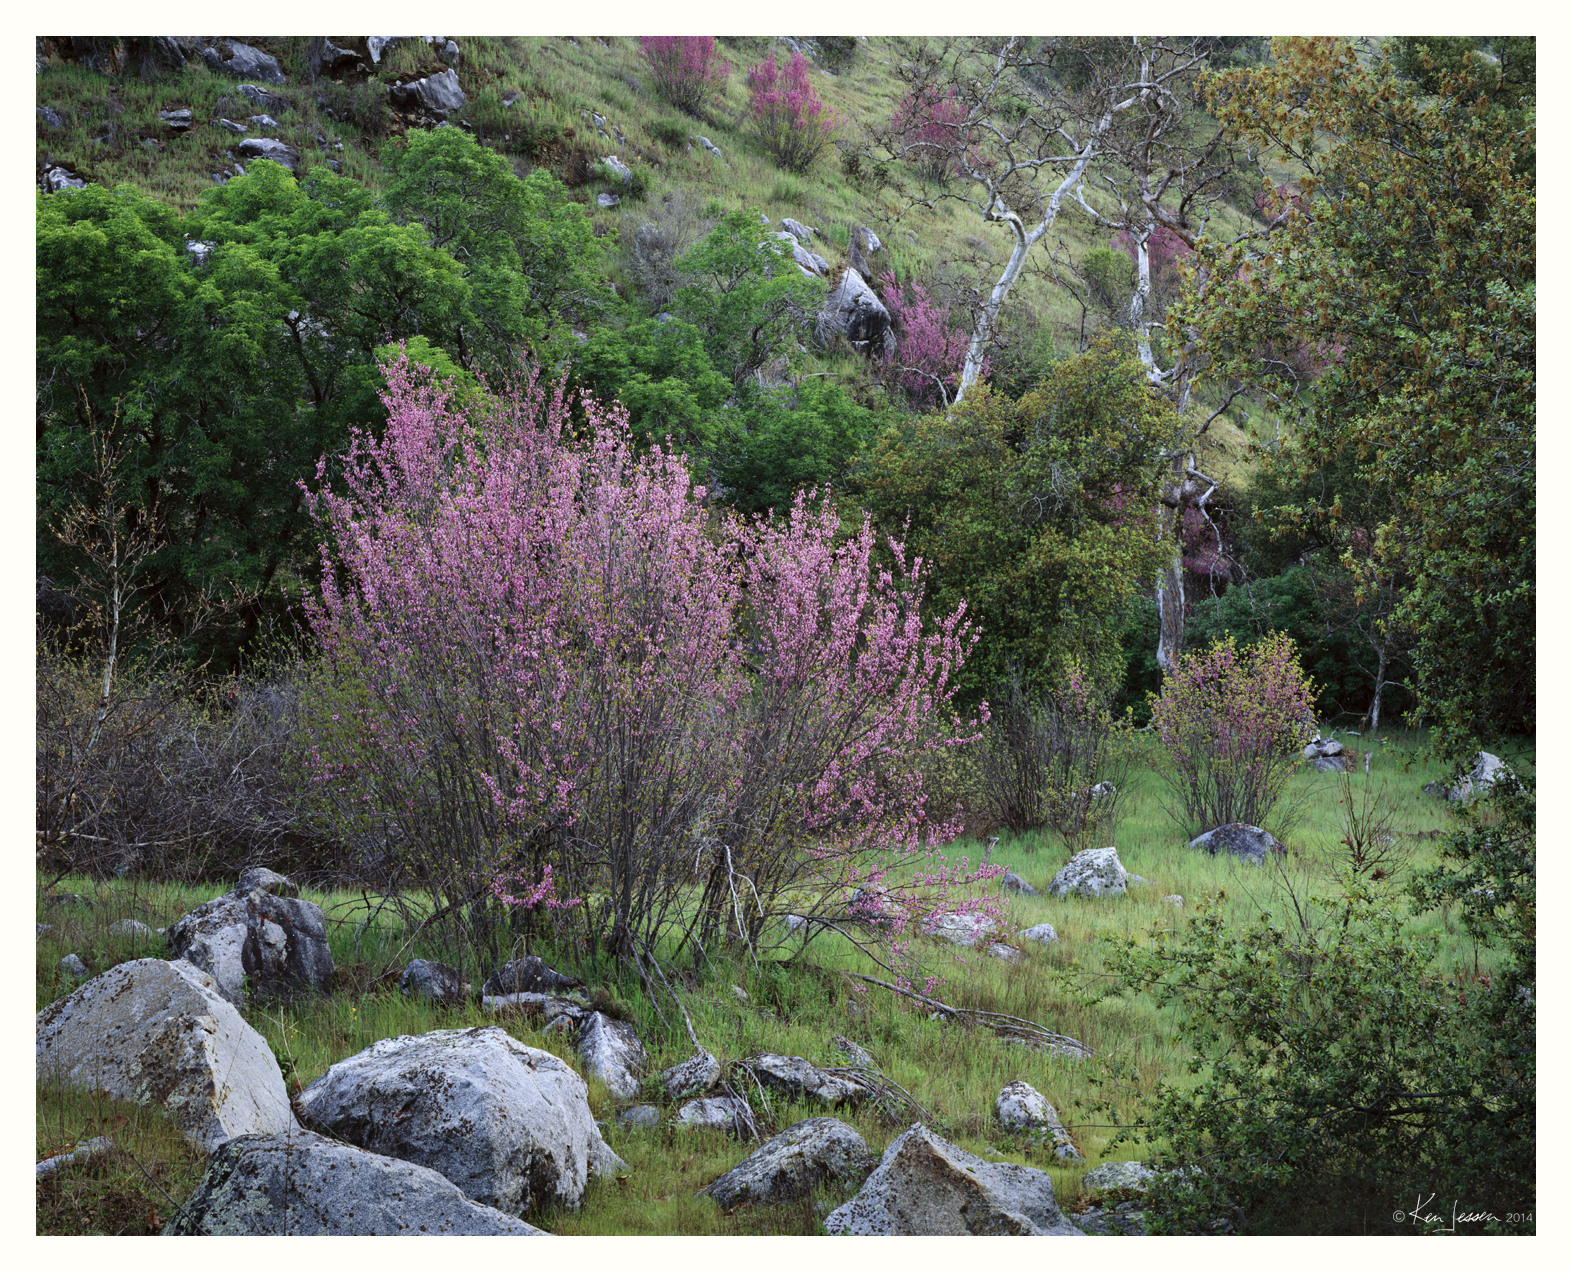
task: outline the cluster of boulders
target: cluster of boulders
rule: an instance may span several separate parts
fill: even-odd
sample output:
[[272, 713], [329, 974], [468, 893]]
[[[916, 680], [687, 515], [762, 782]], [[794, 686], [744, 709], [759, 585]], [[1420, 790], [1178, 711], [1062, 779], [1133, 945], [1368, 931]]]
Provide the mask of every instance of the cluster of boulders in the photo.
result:
[[1323, 738], [1318, 735], [1303, 748], [1302, 754], [1315, 770], [1323, 772], [1341, 772], [1350, 770], [1353, 762], [1343, 743], [1331, 737]]
[[[580, 1070], [494, 1025], [382, 1039], [290, 1094], [274, 1053], [236, 1009], [247, 1002], [329, 992], [334, 974], [321, 911], [276, 871], [252, 869], [228, 892], [196, 908], [165, 933], [173, 958], [123, 962], [37, 1014], [38, 1076], [163, 1108], [186, 1137], [209, 1155], [205, 1174], [167, 1231], [172, 1234], [538, 1234], [529, 1220], [550, 1207], [577, 1208], [591, 1180], [630, 1170], [605, 1141], [590, 1109], [587, 1076], [625, 1105], [616, 1120], [625, 1128], [658, 1127], [665, 1113], [660, 1104], [627, 1104], [647, 1089], [648, 1057], [631, 1025], [591, 1006], [581, 982], [528, 955], [500, 968], [479, 987], [484, 1007], [523, 1012], [545, 1029], [573, 1032]], [[1025, 1165], [980, 1159], [916, 1123], [876, 1158], [856, 1130], [829, 1113], [858, 1106], [879, 1089], [878, 1062], [863, 1046], [837, 1034], [829, 1044], [848, 1064], [823, 1068], [802, 1057], [759, 1053], [726, 1065], [703, 1049], [655, 1077], [675, 1127], [722, 1130], [738, 1138], [759, 1138], [753, 1106], [818, 1105], [826, 1113], [791, 1124], [703, 1189], [723, 1208], [797, 1200], [826, 1184], [857, 1193], [824, 1220], [829, 1233], [1075, 1235], [1087, 1231], [1140, 1230], [1130, 1206], [1068, 1217], [1058, 1208], [1049, 1176]], [[1052, 1105], [1025, 1081], [1014, 1081], [998, 1092], [993, 1113], [1002, 1133], [1068, 1163], [1085, 1160]], [[474, 986], [441, 962], [415, 959], [399, 979], [402, 993], [450, 1003], [469, 998]], [[1054, 940], [1048, 924], [1021, 935]]]
[[1440, 797], [1452, 802], [1466, 802], [1487, 791], [1508, 768], [1499, 756], [1485, 752], [1477, 752], [1469, 771], [1454, 785], [1437, 781], [1426, 784], [1423, 788], [1424, 793]]

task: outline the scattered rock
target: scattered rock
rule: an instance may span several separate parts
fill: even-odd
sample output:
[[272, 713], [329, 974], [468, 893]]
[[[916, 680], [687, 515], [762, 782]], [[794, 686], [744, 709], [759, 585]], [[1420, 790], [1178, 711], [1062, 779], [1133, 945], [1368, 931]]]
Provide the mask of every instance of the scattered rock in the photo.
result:
[[238, 78], [257, 79], [280, 86], [287, 81], [278, 60], [251, 46], [232, 40], [220, 40], [212, 47], [202, 49], [200, 54], [212, 70], [222, 75]]
[[736, 998], [744, 1002], [748, 1001], [749, 996], [744, 988], [733, 984], [731, 991]]
[[1110, 1208], [1095, 1206], [1069, 1216], [1072, 1222], [1089, 1235], [1123, 1235], [1136, 1236], [1145, 1235], [1144, 1214], [1133, 1201], [1126, 1201]]
[[1048, 888], [1048, 895], [1056, 897], [1079, 896], [1088, 898], [1109, 895], [1124, 895], [1131, 877], [1120, 862], [1116, 847], [1089, 849], [1076, 853], [1069, 862], [1056, 873]]
[[244, 135], [248, 130], [247, 126], [226, 118], [216, 118], [213, 123], [218, 127], [235, 135]]
[[728, 1097], [706, 1097], [689, 1101], [679, 1108], [674, 1119], [676, 1125], [685, 1127], [723, 1130], [739, 1139], [751, 1123], [751, 1110], [739, 1099]]
[[48, 894], [43, 899], [43, 905], [46, 910], [66, 907], [92, 910], [93, 906], [92, 900], [80, 894], [70, 893]]
[[471, 984], [463, 980], [458, 970], [444, 963], [432, 960], [416, 959], [407, 965], [398, 982], [401, 994], [436, 1002], [449, 1003], [460, 1003], [469, 995]]
[[617, 1120], [620, 1125], [634, 1129], [646, 1129], [656, 1127], [660, 1121], [660, 1111], [655, 1105], [639, 1104], [630, 1107], [618, 1113]]
[[236, 91], [251, 101], [262, 110], [271, 114], [279, 114], [287, 110], [290, 104], [288, 99], [282, 95], [270, 92], [254, 84], [244, 83], [236, 86]]
[[994, 921], [985, 915], [979, 914], [952, 913], [944, 916], [932, 928], [929, 934], [937, 938], [970, 948], [974, 946], [994, 928]]
[[483, 983], [482, 995], [497, 996], [523, 993], [554, 994], [582, 987], [583, 982], [553, 969], [536, 956], [528, 955], [502, 966]]
[[190, 130], [194, 121], [193, 111], [187, 108], [173, 110], [159, 110], [159, 118], [168, 127], [176, 131]]
[[790, 217], [781, 219], [781, 224], [784, 230], [790, 234], [805, 247], [811, 247], [815, 231]]
[[249, 122], [255, 125], [258, 129], [269, 130], [273, 130], [279, 127], [278, 122], [269, 115], [265, 114], [249, 116]]
[[187, 962], [144, 959], [122, 963], [36, 1014], [36, 1071], [74, 1086], [106, 1090], [118, 1098], [162, 1107], [190, 1141], [208, 1151], [232, 1135], [286, 1130], [294, 1124], [279, 1065], [266, 1042], [216, 990], [213, 978]]
[[257, 997], [271, 999], [312, 992], [330, 993], [335, 969], [321, 909], [312, 902], [240, 888], [204, 904], [171, 926], [168, 935], [172, 958], [187, 960], [211, 975], [218, 991], [236, 1006], [246, 1001], [248, 979]]
[[45, 935], [54, 930], [54, 925], [48, 924], [36, 923], [36, 937], [41, 938]]
[[87, 183], [63, 166], [53, 166], [46, 169], [42, 178], [42, 186], [45, 191], [52, 194], [75, 189], [85, 188]]
[[1423, 789], [1423, 793], [1439, 796], [1453, 802], [1467, 801], [1477, 792], [1483, 792], [1493, 785], [1498, 776], [1507, 767], [1499, 757], [1490, 753], [1478, 752], [1468, 775], [1462, 778], [1455, 788], [1440, 782], [1429, 783]]
[[470, 1199], [515, 1215], [556, 1203], [575, 1209], [581, 1202], [600, 1135], [588, 1103], [588, 1088], [571, 1067], [550, 1053], [526, 1046], [495, 1025], [386, 1039], [333, 1066], [297, 1097], [302, 1121], [361, 1148], [431, 1168], [454, 1182]]
[[844, 1055], [855, 1065], [875, 1070], [879, 1067], [873, 1055], [860, 1045], [841, 1035], [834, 1035], [830, 1040], [830, 1046]]
[[71, 1152], [54, 1156], [36, 1163], [35, 1179], [39, 1179], [58, 1170], [66, 1165], [108, 1152], [115, 1148], [114, 1140], [106, 1137], [97, 1137], [84, 1141], [79, 1141], [77, 1147]]
[[786, 1202], [806, 1195], [823, 1182], [865, 1179], [875, 1162], [861, 1136], [853, 1128], [834, 1118], [820, 1117], [799, 1122], [763, 1144], [748, 1157], [703, 1190], [727, 1210], [742, 1203], [759, 1204]]
[[827, 275], [829, 268], [827, 261], [822, 257], [807, 250], [792, 233], [776, 232], [772, 237], [790, 246], [792, 258], [798, 266], [808, 273], [820, 277]]
[[1316, 758], [1310, 761], [1311, 768], [1319, 772], [1343, 772], [1352, 771], [1353, 761], [1351, 756], [1338, 756], [1327, 758]]
[[378, 64], [383, 53], [391, 50], [403, 41], [404, 37], [391, 37], [367, 36], [366, 41], [369, 55], [374, 65]]
[[54, 129], [63, 128], [63, 121], [59, 115], [53, 108], [46, 106], [40, 106], [36, 108], [36, 112], [41, 122], [47, 127]]
[[892, 1142], [858, 1194], [825, 1218], [825, 1229], [832, 1234], [869, 1235], [1083, 1235], [1059, 1212], [1050, 1177], [1044, 1172], [1014, 1163], [990, 1163], [941, 1139], [918, 1123]]
[[1286, 851], [1282, 844], [1262, 828], [1242, 823], [1229, 823], [1210, 830], [1190, 842], [1189, 848], [1204, 850], [1212, 855], [1224, 852], [1250, 865], [1261, 865], [1269, 852], [1281, 857]]
[[249, 159], [264, 159], [276, 162], [298, 175], [300, 168], [300, 154], [295, 148], [275, 139], [269, 138], [247, 138], [239, 142], [236, 150], [241, 157]]
[[139, 921], [131, 919], [122, 919], [111, 925], [108, 930], [111, 935], [137, 937], [153, 939], [159, 935], [153, 928]]
[[648, 1064], [646, 1053], [632, 1026], [594, 1010], [580, 1025], [576, 1046], [586, 1072], [600, 1079], [614, 1097], [629, 1100], [639, 1093], [641, 1076]]
[[719, 148], [713, 145], [708, 137], [695, 135], [692, 139], [698, 142], [702, 147], [706, 151], [713, 154], [718, 159], [722, 158], [722, 153]]
[[802, 1057], [777, 1055], [765, 1053], [753, 1056], [741, 1062], [754, 1073], [763, 1088], [801, 1102], [813, 1100], [832, 1106], [857, 1103], [868, 1095], [867, 1089], [855, 1081], [825, 1072]]
[[1163, 901], [1181, 909], [1184, 907], [1184, 899], [1183, 895], [1173, 894], [1162, 897]]
[[299, 898], [299, 889], [293, 880], [284, 875], [265, 867], [250, 867], [242, 872], [238, 878], [235, 891], [262, 891], [275, 896], [294, 898]]
[[405, 84], [390, 85], [388, 89], [390, 99], [395, 107], [408, 111], [419, 111], [444, 118], [449, 112], [461, 109], [467, 100], [454, 70], [450, 68], [443, 72]]
[[1043, 944], [1054, 943], [1058, 941], [1056, 932], [1051, 924], [1043, 923], [1021, 931], [1017, 933], [1017, 938], [1028, 940]]
[[90, 972], [75, 952], [67, 955], [60, 960], [58, 965], [62, 971], [72, 978], [85, 980], [90, 976]]
[[459, 61], [460, 51], [455, 41], [449, 39], [437, 48], [438, 55], [451, 66]]
[[1026, 1082], [1018, 1080], [1007, 1084], [996, 1097], [995, 1114], [1000, 1124], [1008, 1130], [1051, 1143], [1056, 1157], [1062, 1160], [1080, 1161], [1084, 1160], [1053, 1106], [1038, 1092]]
[[631, 185], [634, 177], [633, 171], [619, 160], [617, 156], [613, 155], [608, 157], [603, 161], [613, 177], [626, 185]]
[[1023, 956], [1021, 952], [1013, 947], [999, 942], [994, 942], [987, 947], [986, 952], [990, 956], [1007, 963], [1013, 963], [1019, 961]]
[[471, 1201], [457, 1186], [433, 1169], [327, 1139], [306, 1130], [284, 1135], [248, 1135], [229, 1140], [213, 1153], [198, 1187], [163, 1235], [545, 1235], [540, 1229], [492, 1207]]
[[621, 197], [605, 192], [597, 194], [596, 201], [599, 207], [608, 209], [617, 205], [621, 202]]
[[1000, 887], [1004, 890], [1034, 896], [1039, 895], [1033, 887], [1013, 872], [1007, 870], [999, 879]]
[[1306, 759], [1327, 758], [1341, 756], [1345, 753], [1345, 748], [1342, 743], [1330, 738], [1322, 738], [1318, 736], [1303, 748], [1302, 753]]
[[661, 1075], [660, 1081], [669, 1098], [674, 1100], [699, 1095], [711, 1089], [720, 1081], [722, 1070], [720, 1063], [709, 1052], [701, 1051], [680, 1064], [664, 1071]]
[[1121, 1161], [1104, 1163], [1086, 1172], [1081, 1179], [1083, 1191], [1091, 1192], [1111, 1199], [1146, 1193], [1149, 1182], [1157, 1177], [1155, 1172], [1140, 1161]]

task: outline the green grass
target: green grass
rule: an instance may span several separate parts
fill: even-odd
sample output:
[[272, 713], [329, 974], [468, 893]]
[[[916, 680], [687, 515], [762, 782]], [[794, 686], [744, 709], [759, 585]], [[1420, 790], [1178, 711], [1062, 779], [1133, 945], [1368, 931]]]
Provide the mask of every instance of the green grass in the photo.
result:
[[[1275, 903], [1271, 872], [1192, 852], [1165, 812], [1156, 773], [1141, 765], [1131, 775], [1125, 814], [1112, 838], [1127, 869], [1150, 881], [1123, 898], [1093, 900], [1011, 896], [1005, 904], [1009, 932], [1047, 921], [1061, 938], [1047, 947], [1027, 943], [1015, 964], [937, 942], [922, 942], [922, 973], [942, 978], [934, 994], [954, 1005], [1021, 1016], [1088, 1043], [1099, 1058], [1079, 1061], [1027, 1050], [988, 1031], [932, 1021], [915, 1005], [845, 974], [886, 972], [833, 932], [803, 943], [781, 930], [773, 960], [756, 965], [741, 949], [684, 976], [684, 1000], [703, 1045], [725, 1063], [759, 1052], [800, 1055], [821, 1064], [841, 1063], [828, 1040], [841, 1033], [872, 1050], [885, 1074], [928, 1110], [941, 1134], [976, 1154], [1048, 1169], [1062, 1204], [1075, 1205], [1085, 1165], [1067, 1165], [1001, 1133], [992, 1120], [992, 1099], [1010, 1080], [1027, 1080], [1057, 1108], [1091, 1166], [1102, 1160], [1115, 1130], [1087, 1110], [1104, 1060], [1136, 1068], [1146, 1089], [1159, 1079], [1186, 1083], [1175, 1013], [1142, 996], [1109, 996], [1104, 954], [1111, 940], [1181, 926], [1203, 896], [1219, 897], [1231, 920], [1244, 923]], [[277, 1054], [289, 1085], [310, 1083], [331, 1065], [386, 1037], [499, 1022], [520, 1040], [574, 1062], [569, 1041], [514, 1012], [495, 1017], [473, 1002], [448, 1008], [402, 998], [396, 974], [411, 957], [443, 957], [426, 938], [409, 939], [389, 909], [368, 916], [361, 893], [307, 891], [302, 893], [323, 906], [338, 972], [332, 997], [284, 1006], [248, 1006], [244, 1014]], [[558, 1233], [809, 1233], [840, 1194], [788, 1206], [743, 1208], [729, 1215], [696, 1191], [744, 1158], [751, 1148], [711, 1132], [662, 1126], [640, 1132], [616, 1124], [617, 1101], [590, 1079], [590, 1102], [611, 1146], [634, 1168], [628, 1178], [594, 1182], [581, 1209], [537, 1218]], [[123, 1117], [137, 1129], [129, 1153], [69, 1169], [39, 1190], [39, 1231], [135, 1231], [131, 1214], [147, 1201], [143, 1228], [174, 1213], [130, 1157], [148, 1167], [176, 1198], [192, 1188], [199, 1166], [150, 1112], [40, 1089], [39, 1155]], [[162, 928], [227, 886], [63, 879], [56, 888], [89, 896], [93, 908], [39, 906], [39, 921], [55, 926], [38, 940], [36, 1001], [40, 1008], [76, 986], [56, 965], [75, 951], [95, 975], [128, 958], [167, 955], [157, 943], [112, 935], [108, 928], [124, 917]], [[1352, 777], [1355, 786], [1387, 784], [1407, 859], [1391, 886], [1432, 862], [1449, 818], [1442, 802], [1419, 792], [1440, 770], [1418, 758], [1424, 738], [1394, 733], [1374, 740], [1373, 772]], [[575, 963], [570, 951], [539, 942], [531, 950], [585, 977], [615, 1011], [633, 1021], [650, 1054], [652, 1075], [687, 1058], [692, 1045], [664, 1002], [675, 1031], [665, 1030], [632, 972]], [[1304, 815], [1283, 837], [1290, 851], [1284, 869], [1303, 886], [1329, 885], [1341, 830], [1332, 775], [1304, 773], [1292, 779], [1289, 795], [1304, 797]], [[1053, 835], [1004, 835], [992, 854], [1042, 892], [1070, 853]], [[1443, 975], [1490, 968], [1449, 913], [1433, 912], [1409, 919], [1410, 931], [1439, 935], [1438, 969]], [[916, 1117], [864, 1110], [838, 1112], [878, 1153]], [[763, 1112], [765, 1125], [777, 1129], [826, 1110], [778, 1103]], [[950, 845], [949, 853], [978, 859], [984, 842], [980, 836]], [[1531, 773], [1532, 748], [1503, 757]], [[653, 1075], [643, 1098], [665, 1104]], [[1186, 898], [1182, 911], [1163, 898], [1174, 893]], [[1126, 1146], [1114, 1158], [1141, 1156]]]

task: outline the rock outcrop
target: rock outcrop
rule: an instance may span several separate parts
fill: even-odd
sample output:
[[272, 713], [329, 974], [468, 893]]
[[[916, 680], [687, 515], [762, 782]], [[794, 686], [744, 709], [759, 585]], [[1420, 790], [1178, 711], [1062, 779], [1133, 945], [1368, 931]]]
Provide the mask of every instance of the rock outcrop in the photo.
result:
[[821, 1183], [865, 1178], [875, 1163], [865, 1142], [855, 1129], [829, 1116], [801, 1121], [762, 1144], [754, 1153], [702, 1190], [727, 1209], [742, 1203], [757, 1204], [784, 1202], [805, 1196]]
[[860, 352], [882, 357], [893, 349], [894, 342], [889, 311], [856, 268], [848, 267], [830, 293], [815, 325], [815, 337], [824, 345], [843, 335]]
[[469, 1199], [454, 1183], [428, 1167], [378, 1154], [299, 1130], [287, 1135], [245, 1135], [225, 1142], [210, 1158], [200, 1183], [163, 1235], [309, 1236], [314, 1235], [378, 1236], [389, 1235], [544, 1235], [541, 1230], [515, 1217]]
[[528, 955], [503, 965], [485, 981], [482, 987], [482, 995], [497, 996], [526, 992], [541, 994], [555, 994], [581, 987], [583, 982], [555, 970], [534, 955]]
[[1057, 1206], [1050, 1177], [1042, 1171], [1014, 1163], [991, 1163], [941, 1139], [918, 1123], [891, 1144], [858, 1194], [824, 1219], [830, 1234], [869, 1235], [1084, 1235], [1067, 1220]]
[[386, 1039], [336, 1064], [298, 1095], [298, 1107], [305, 1124], [369, 1151], [428, 1167], [454, 1182], [472, 1200], [512, 1214], [525, 1214], [554, 1203], [577, 1209], [603, 1145], [588, 1102], [588, 1087], [569, 1065], [547, 1052], [524, 1045], [495, 1025]]
[[689, 1101], [679, 1108], [673, 1120], [680, 1127], [722, 1130], [739, 1139], [751, 1124], [751, 1110], [742, 1101], [732, 1097], [703, 1097]]
[[675, 1100], [691, 1096], [701, 1095], [714, 1087], [721, 1078], [722, 1068], [718, 1060], [708, 1052], [701, 1050], [684, 1062], [661, 1073], [660, 1081], [669, 1098]]
[[281, 1071], [266, 1042], [216, 990], [213, 977], [187, 962], [144, 959], [120, 964], [36, 1014], [36, 1073], [76, 1087], [107, 1090], [115, 1097], [162, 1108], [188, 1139], [208, 1152], [233, 1135], [284, 1131], [295, 1126]]
[[450, 112], [462, 109], [467, 99], [455, 72], [451, 67], [443, 72], [405, 84], [395, 84], [388, 87], [389, 99], [395, 108], [411, 113], [422, 113], [445, 118]]

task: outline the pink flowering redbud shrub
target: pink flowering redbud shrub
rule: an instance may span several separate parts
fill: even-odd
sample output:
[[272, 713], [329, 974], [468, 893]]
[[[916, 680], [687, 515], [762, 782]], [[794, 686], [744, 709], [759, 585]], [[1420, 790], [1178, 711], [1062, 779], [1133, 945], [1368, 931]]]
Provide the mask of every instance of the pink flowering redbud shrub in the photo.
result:
[[901, 99], [892, 117], [890, 128], [900, 143], [903, 157], [927, 179], [943, 182], [967, 159], [976, 160], [969, 152], [973, 132], [967, 122], [967, 109], [958, 99], [953, 89], [946, 92], [930, 87]]
[[750, 92], [748, 129], [770, 157], [787, 172], [804, 173], [820, 155], [842, 121], [818, 97], [810, 82], [807, 61], [797, 52], [783, 70], [777, 66], [773, 51], [765, 61], [750, 68], [746, 79]]
[[[321, 592], [308, 611], [329, 672], [353, 687], [312, 718], [316, 776], [348, 827], [390, 853], [390, 887], [427, 893], [478, 959], [496, 958], [520, 923], [552, 922], [558, 935], [634, 958], [672, 935], [701, 947], [735, 938], [754, 951], [792, 914], [845, 916], [847, 894], [954, 837], [956, 826], [929, 824], [918, 761], [929, 751], [976, 735], [949, 711], [955, 675], [974, 643], [962, 607], [925, 631], [919, 620], [926, 570], [891, 542], [895, 570], [876, 568], [871, 522], [846, 541], [831, 503], [800, 495], [788, 516], [771, 522], [715, 519], [678, 455], [633, 447], [624, 410], [581, 396], [574, 433], [566, 391], [529, 373], [511, 393], [473, 398], [460, 410], [443, 386], [402, 360], [386, 368], [388, 425], [381, 439], [358, 434], [338, 477], [311, 501], [326, 534]], [[975, 905], [955, 890], [983, 876], [944, 866], [901, 873], [900, 903], [924, 922], [940, 908]]]
[[[931, 298], [925, 287], [915, 281], [900, 285], [892, 272], [883, 273], [879, 281], [881, 295], [899, 331], [897, 346], [890, 358], [896, 383], [913, 406], [920, 408], [948, 404], [970, 344], [970, 335], [953, 321], [949, 312]], [[986, 379], [991, 369], [985, 361], [983, 375]]]
[[1313, 691], [1290, 637], [1279, 632], [1241, 651], [1230, 636], [1203, 651], [1183, 654], [1153, 701], [1152, 724], [1159, 737], [1164, 758], [1159, 770], [1171, 792], [1170, 815], [1192, 835], [1232, 822], [1262, 825], [1277, 803], [1314, 730]]
[[690, 115], [697, 115], [708, 105], [723, 95], [729, 78], [729, 63], [720, 55], [714, 37], [659, 36], [640, 38], [641, 49], [657, 95]]

